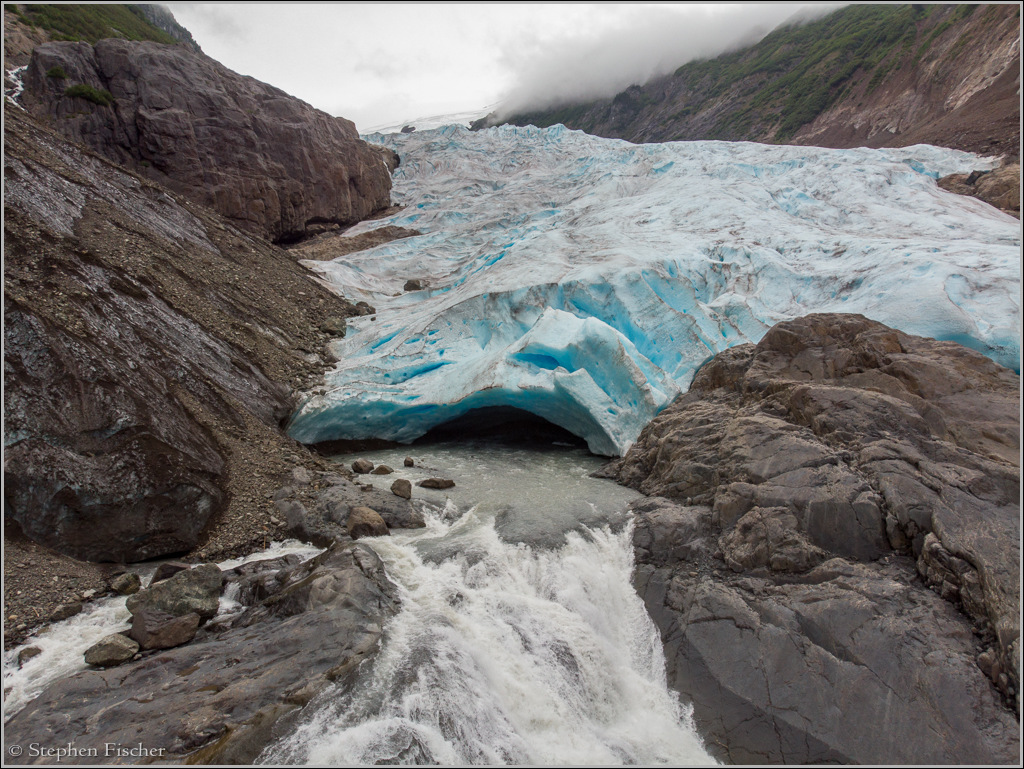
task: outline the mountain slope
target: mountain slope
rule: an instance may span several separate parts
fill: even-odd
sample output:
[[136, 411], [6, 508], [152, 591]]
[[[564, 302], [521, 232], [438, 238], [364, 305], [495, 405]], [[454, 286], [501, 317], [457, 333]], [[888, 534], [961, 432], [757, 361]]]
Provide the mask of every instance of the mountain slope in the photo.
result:
[[75, 557], [92, 560], [137, 560], [191, 549], [204, 526], [231, 507], [241, 507], [248, 535], [261, 540], [270, 504], [245, 488], [261, 479], [291, 445], [278, 437], [277, 423], [291, 411], [291, 386], [317, 379], [330, 333], [319, 328], [329, 319], [354, 314], [354, 306], [322, 287], [284, 251], [230, 228], [222, 218], [63, 140], [16, 108], [5, 115], [4, 327], [5, 331], [5, 519], [33, 540]]
[[92, 45], [82, 42], [53, 42], [35, 47], [25, 77], [21, 105], [65, 136], [203, 205], [207, 205], [250, 232], [278, 242], [296, 241], [325, 227], [352, 224], [390, 205], [390, 171], [379, 152], [360, 140], [353, 122], [326, 114], [268, 84], [235, 73], [209, 57], [180, 45], [105, 39]]
[[743, 140], [838, 147], [865, 146], [878, 147], [930, 143], [989, 154], [1019, 156], [1020, 17], [1017, 5], [942, 6], [902, 5], [852, 5], [806, 25], [779, 28], [750, 48], [682, 66], [675, 73], [625, 90], [612, 98], [508, 117], [505, 123], [545, 126], [561, 123], [596, 135], [645, 142], [706, 139]]
[[196, 52], [201, 50], [190, 33], [177, 23], [168, 9], [162, 5], [104, 4], [5, 4], [5, 62], [7, 67], [22, 66], [28, 63], [28, 56], [35, 44], [51, 41], [82, 41], [94, 43], [101, 39], [118, 38], [136, 41], [149, 41], [167, 44], [183, 43]]

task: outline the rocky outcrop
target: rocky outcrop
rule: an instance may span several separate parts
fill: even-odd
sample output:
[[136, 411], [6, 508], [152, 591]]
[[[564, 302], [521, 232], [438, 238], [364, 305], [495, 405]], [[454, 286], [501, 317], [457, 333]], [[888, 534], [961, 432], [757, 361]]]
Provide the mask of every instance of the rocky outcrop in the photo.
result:
[[[182, 46], [108, 39], [95, 43], [49, 43], [35, 47], [25, 78], [24, 107], [37, 116], [46, 118], [57, 131], [195, 201], [215, 209], [242, 229], [276, 242], [292, 242], [319, 231], [325, 225], [350, 225], [390, 205], [390, 168], [381, 153], [359, 139], [353, 122], [325, 114], [273, 87], [231, 71], [210, 58]], [[58, 67], [65, 77], [47, 76]]]
[[[382, 562], [368, 547], [338, 544], [303, 565], [271, 564], [267, 570], [249, 563], [250, 578], [262, 573], [262, 591], [239, 592], [239, 599], [253, 602], [239, 613], [210, 623], [187, 645], [143, 655], [140, 659], [110, 670], [90, 670], [54, 683], [7, 723], [4, 737], [13, 743], [73, 744], [82, 751], [95, 747], [97, 755], [63, 758], [64, 763], [116, 763], [125, 760], [104, 751], [107, 743], [163, 748], [161, 759], [206, 764], [253, 763], [265, 746], [284, 733], [301, 708], [328, 685], [349, 686], [359, 666], [373, 657], [379, 645], [383, 623], [398, 610], [397, 590], [385, 575]], [[10, 760], [14, 763], [31, 763], [27, 754]]]
[[1020, 218], [1020, 163], [1010, 163], [992, 171], [984, 172], [975, 171], [969, 174], [955, 174], [941, 178], [937, 182], [939, 187], [955, 193], [975, 197], [1015, 217]]
[[1019, 703], [1020, 641], [1019, 376], [958, 344], [908, 336], [860, 316], [813, 315], [777, 325], [757, 344], [735, 347], [711, 359], [698, 373], [689, 392], [654, 419], [625, 457], [611, 464], [608, 473], [655, 498], [636, 506], [637, 585], [664, 638], [671, 683], [690, 701], [709, 748], [734, 761], [902, 763], [1005, 762], [1016, 760], [1020, 730], [1009, 702]]
[[[285, 520], [285, 528], [289, 535], [322, 546], [329, 544], [334, 540], [351, 536], [350, 521], [355, 510], [370, 508], [380, 517], [387, 528], [421, 528], [426, 525], [423, 514], [412, 505], [407, 496], [403, 499], [369, 485], [361, 485], [334, 473], [321, 473], [316, 480], [316, 489], [312, 490], [305, 484], [295, 482], [281, 487], [274, 493], [275, 504]], [[366, 462], [372, 468], [372, 463]]]
[[[390, 225], [380, 227], [353, 235], [342, 232], [326, 233], [289, 247], [292, 254], [298, 259], [322, 261], [335, 259], [348, 254], [377, 247], [393, 241], [423, 234], [416, 230]], [[401, 207], [395, 206], [377, 215], [379, 217], [397, 212]]]
[[259, 478], [279, 467], [290, 442], [277, 427], [292, 408], [292, 387], [315, 381], [324, 370], [329, 336], [319, 329], [323, 317], [353, 315], [355, 307], [323, 288], [283, 250], [239, 233], [217, 216], [64, 141], [15, 108], [5, 113], [5, 518], [33, 540], [80, 559], [124, 562], [189, 551], [211, 520], [231, 519], [234, 543], [264, 539], [270, 504], [251, 493]]

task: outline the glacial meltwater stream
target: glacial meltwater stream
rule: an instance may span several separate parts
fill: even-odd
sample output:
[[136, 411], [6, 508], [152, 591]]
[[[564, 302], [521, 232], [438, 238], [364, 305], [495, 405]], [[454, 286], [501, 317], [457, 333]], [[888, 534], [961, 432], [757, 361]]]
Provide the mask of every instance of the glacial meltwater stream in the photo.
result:
[[[711, 764], [685, 708], [667, 688], [661, 639], [631, 583], [633, 561], [628, 503], [636, 494], [609, 481], [589, 477], [605, 460], [590, 454], [579, 441], [565, 433], [537, 442], [478, 440], [424, 444], [357, 455], [397, 469], [393, 474], [359, 476], [387, 490], [398, 476], [414, 482], [434, 475], [455, 480], [455, 488], [441, 491], [414, 486], [413, 503], [423, 507], [427, 526], [417, 530], [393, 530], [390, 536], [362, 539], [380, 554], [402, 600], [399, 612], [386, 626], [379, 655], [364, 664], [350, 690], [332, 685], [305, 708], [295, 731], [263, 752], [261, 762], [329, 765], [380, 764], [529, 764], [534, 765]], [[99, 600], [71, 620], [56, 623], [5, 655], [5, 722], [51, 682], [84, 670], [83, 650], [105, 635], [122, 630], [128, 617], [124, 596]], [[246, 560], [296, 553], [307, 559], [318, 550], [291, 540], [246, 558], [219, 564], [225, 571]], [[221, 597], [220, 614], [238, 610], [229, 592]], [[20, 664], [19, 653], [30, 645], [39, 649], [37, 656]], [[524, 425], [517, 438], [537, 433], [537, 425]], [[403, 467], [406, 455], [415, 458], [415, 467]], [[355, 456], [337, 458], [349, 464]]]
[[[588, 476], [603, 462], [580, 447], [552, 444], [538, 449], [479, 441], [413, 447], [358, 455], [396, 469], [396, 474], [361, 477], [386, 488], [399, 476], [413, 481], [437, 475], [456, 480], [455, 488], [436, 492], [414, 486], [414, 497], [426, 506], [427, 528], [365, 540], [382, 556], [403, 600], [400, 612], [387, 626], [382, 651], [349, 691], [329, 690], [310, 705], [297, 732], [262, 755], [267, 763], [364, 764], [395, 763], [597, 765], [628, 763], [713, 764], [689, 722], [687, 711], [667, 688], [660, 638], [631, 584], [632, 552], [627, 506], [634, 492]], [[404, 456], [416, 458], [415, 468], [403, 468]]]

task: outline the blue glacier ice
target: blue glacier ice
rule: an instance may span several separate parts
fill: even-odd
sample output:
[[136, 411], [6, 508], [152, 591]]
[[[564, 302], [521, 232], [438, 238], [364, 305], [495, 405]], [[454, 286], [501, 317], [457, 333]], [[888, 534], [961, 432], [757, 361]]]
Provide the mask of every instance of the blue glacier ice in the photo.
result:
[[[389, 218], [358, 225], [347, 236], [390, 224], [418, 229], [424, 234], [325, 262], [307, 262], [323, 280], [355, 301], [364, 299], [377, 307], [377, 316], [350, 319], [348, 337], [335, 343], [340, 361], [317, 390], [307, 393], [288, 430], [300, 442], [377, 437], [406, 442], [475, 408], [514, 405], [583, 436], [594, 453], [616, 455], [627, 449], [650, 419], [688, 386], [700, 365], [713, 354], [736, 344], [757, 341], [775, 323], [812, 312], [857, 312], [909, 333], [964, 343], [1019, 371], [1020, 345], [1020, 222], [979, 201], [945, 192], [934, 183], [940, 175], [996, 166], [996, 162], [958, 151], [923, 145], [899, 149], [834, 149], [719, 142], [682, 142], [636, 145], [563, 128], [500, 127], [477, 132], [451, 126], [435, 130], [365, 137], [401, 154], [392, 198], [405, 208]], [[408, 278], [426, 279], [427, 290], [403, 292]]]

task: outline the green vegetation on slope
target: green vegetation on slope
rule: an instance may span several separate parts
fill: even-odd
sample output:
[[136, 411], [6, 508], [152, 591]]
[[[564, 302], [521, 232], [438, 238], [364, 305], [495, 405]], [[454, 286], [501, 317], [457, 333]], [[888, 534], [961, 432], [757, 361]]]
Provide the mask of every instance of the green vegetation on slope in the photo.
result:
[[[632, 86], [611, 99], [516, 115], [508, 122], [546, 126], [558, 122], [600, 135], [613, 135], [635, 140], [638, 125], [658, 126], [658, 139], [647, 135], [643, 140], [691, 139], [695, 129], [701, 138], [734, 140], [762, 136], [783, 143], [850, 92], [851, 87], [867, 80], [865, 91], [870, 94], [898, 69], [916, 64], [934, 41], [951, 27], [986, 6], [880, 5], [850, 5], [813, 22], [776, 29], [754, 46], [710, 59], [691, 62], [678, 68], [674, 75], [645, 86]], [[699, 129], [686, 124], [700, 116]]]
[[136, 41], [152, 41], [169, 44], [177, 43], [175, 39], [146, 20], [143, 10], [133, 5], [83, 5], [28, 4], [20, 6], [22, 10], [18, 15], [19, 21], [48, 30], [53, 40], [96, 42], [101, 39], [116, 37]]
[[91, 102], [100, 106], [113, 106], [115, 100], [112, 94], [108, 91], [104, 89], [97, 89], [86, 84], [77, 84], [66, 89], [64, 95], [73, 98], [83, 98]]
[[717, 97], [739, 81], [754, 77], [762, 83], [744, 107], [725, 117], [728, 122], [744, 124], [756, 113], [775, 113], [780, 119], [776, 140], [784, 141], [828, 108], [842, 94], [844, 85], [859, 70], [872, 71], [889, 58], [885, 72], [897, 62], [902, 51], [909, 50], [916, 36], [916, 24], [932, 10], [923, 6], [892, 6], [857, 5], [846, 7], [822, 19], [800, 26], [783, 27], [772, 32], [751, 50], [685, 65], [676, 71], [676, 76], [695, 84], [703, 80], [711, 98]]

